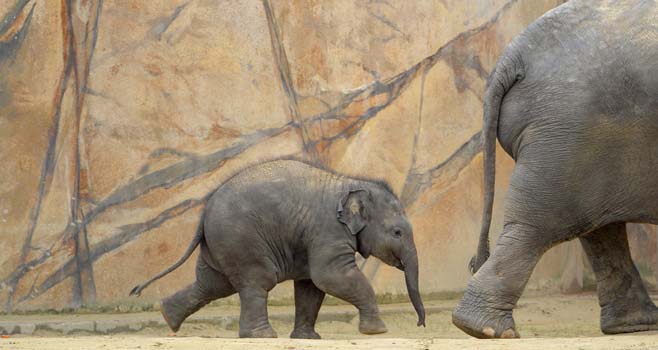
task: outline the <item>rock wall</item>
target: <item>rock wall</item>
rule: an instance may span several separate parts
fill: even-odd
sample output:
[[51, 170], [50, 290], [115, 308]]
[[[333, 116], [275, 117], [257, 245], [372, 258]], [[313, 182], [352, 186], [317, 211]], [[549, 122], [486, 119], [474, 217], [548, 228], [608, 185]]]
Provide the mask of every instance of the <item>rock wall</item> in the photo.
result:
[[[0, 311], [72, 307], [88, 304], [136, 303], [126, 295], [131, 288], [179, 258], [191, 239], [206, 195], [239, 169], [272, 158], [291, 155], [319, 162], [342, 173], [386, 179], [402, 199], [413, 224], [419, 249], [423, 293], [463, 290], [468, 279], [467, 262], [475, 250], [480, 221], [482, 187], [479, 148], [484, 82], [504, 46], [530, 22], [563, 0], [282, 1], [170, 0], [151, 1], [129, 0], [10, 0], [0, 3], [0, 267]], [[361, 265], [379, 293], [405, 293], [403, 275], [371, 258]], [[146, 290], [139, 302], [153, 302], [194, 280], [194, 258], [184, 266]], [[559, 277], [569, 250], [556, 247], [541, 263], [532, 282], [539, 287]], [[501, 152], [496, 191], [503, 194], [513, 162]], [[503, 196], [497, 196], [493, 233], [500, 231]], [[275, 288], [275, 296], [290, 296], [290, 285]]]

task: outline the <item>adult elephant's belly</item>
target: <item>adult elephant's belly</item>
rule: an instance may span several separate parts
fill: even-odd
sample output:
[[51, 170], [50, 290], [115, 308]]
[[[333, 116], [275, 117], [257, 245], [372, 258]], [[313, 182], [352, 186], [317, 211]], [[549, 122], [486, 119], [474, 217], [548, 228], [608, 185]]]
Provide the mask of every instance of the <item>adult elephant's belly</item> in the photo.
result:
[[560, 118], [557, 114], [532, 118], [521, 128], [517, 137], [506, 141], [514, 150], [518, 167], [528, 170], [535, 174], [532, 181], [518, 181], [517, 187], [529, 191], [533, 188], [551, 189], [554, 194], [567, 193], [574, 194], [567, 198], [559, 196], [553, 200], [550, 193], [540, 194], [547, 199], [546, 205], [575, 209], [583, 208], [577, 212], [587, 213], [588, 217], [597, 217], [601, 221], [591, 224], [603, 224], [609, 221], [618, 221], [658, 223], [658, 118], [651, 115], [615, 115], [587, 114], [585, 109], [580, 109], [584, 114], [577, 116], [569, 112], [563, 113], [569, 118]]
[[[501, 105], [498, 129], [498, 138], [504, 150], [516, 160], [519, 171], [535, 174], [530, 178], [513, 176], [512, 183], [519, 191], [532, 192], [537, 188], [551, 189], [550, 193], [537, 193], [533, 195], [544, 198], [544, 206], [574, 209], [582, 208], [591, 216], [605, 220], [658, 223], [658, 68], [644, 69], [644, 74], [640, 74], [645, 60], [633, 61], [636, 65], [622, 66], [623, 60], [613, 60], [609, 63], [599, 62], [595, 65], [557, 69], [562, 61], [572, 63], [568, 58], [556, 57], [557, 65], [545, 66], [534, 65], [523, 79], [515, 84], [506, 94]], [[566, 199], [561, 194], [575, 194]], [[544, 58], [541, 62], [551, 61]]]
[[630, 222], [639, 222], [658, 223], [658, 119], [654, 116], [620, 115], [612, 117], [608, 116], [599, 117], [599, 122], [583, 141], [585, 151], [579, 156], [579, 163], [590, 167], [591, 171], [580, 175], [586, 178], [590, 177], [587, 188], [592, 192], [598, 194], [598, 198], [606, 205], [615, 209], [612, 214]]

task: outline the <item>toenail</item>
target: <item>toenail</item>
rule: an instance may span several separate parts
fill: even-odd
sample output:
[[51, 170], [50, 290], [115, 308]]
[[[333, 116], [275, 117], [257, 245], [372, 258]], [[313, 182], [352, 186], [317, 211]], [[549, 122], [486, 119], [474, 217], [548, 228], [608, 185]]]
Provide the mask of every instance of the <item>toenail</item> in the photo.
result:
[[482, 329], [482, 333], [487, 337], [489, 338], [493, 338], [495, 335], [495, 331], [493, 328], [489, 327], [486, 327]]
[[501, 334], [501, 338], [507, 339], [511, 338], [515, 338], [517, 337], [515, 331], [512, 329], [507, 329]]

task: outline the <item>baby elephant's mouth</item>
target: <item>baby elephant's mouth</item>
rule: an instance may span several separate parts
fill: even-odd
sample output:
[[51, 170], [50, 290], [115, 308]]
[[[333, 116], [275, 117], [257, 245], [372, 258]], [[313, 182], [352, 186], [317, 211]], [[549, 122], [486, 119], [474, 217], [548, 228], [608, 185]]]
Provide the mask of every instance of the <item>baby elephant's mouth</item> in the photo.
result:
[[394, 262], [396, 263], [392, 264], [392, 265], [398, 269], [402, 271], [406, 270], [405, 269], [405, 266], [401, 259], [394, 255]]

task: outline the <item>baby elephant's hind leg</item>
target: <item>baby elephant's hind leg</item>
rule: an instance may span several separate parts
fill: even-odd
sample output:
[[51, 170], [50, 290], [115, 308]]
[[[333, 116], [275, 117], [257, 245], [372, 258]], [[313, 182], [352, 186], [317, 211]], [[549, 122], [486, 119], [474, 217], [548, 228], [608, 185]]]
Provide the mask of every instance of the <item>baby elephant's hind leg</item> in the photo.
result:
[[196, 275], [197, 280], [185, 288], [162, 300], [161, 305], [161, 311], [165, 320], [172, 331], [178, 331], [183, 321], [189, 316], [210, 302], [216, 299], [226, 297], [236, 292], [229, 282], [225, 275], [209, 266], [200, 254], [197, 264]]
[[601, 309], [601, 330], [607, 334], [625, 333], [658, 329], [658, 309], [651, 300], [644, 286], [640, 276], [632, 260], [629, 248], [625, 223], [615, 223], [603, 227], [580, 238], [583, 247], [588, 257], [596, 276], [599, 302]]

